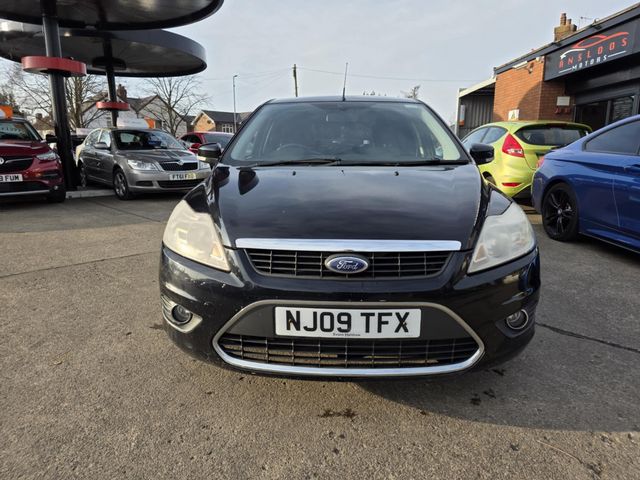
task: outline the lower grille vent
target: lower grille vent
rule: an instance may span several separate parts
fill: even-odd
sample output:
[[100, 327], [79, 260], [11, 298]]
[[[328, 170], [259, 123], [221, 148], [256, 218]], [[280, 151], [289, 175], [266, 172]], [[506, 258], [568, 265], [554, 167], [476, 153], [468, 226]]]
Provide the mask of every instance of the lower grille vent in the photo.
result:
[[462, 363], [472, 357], [480, 347], [472, 337], [436, 340], [366, 340], [344, 339], [276, 338], [248, 336], [225, 333], [218, 341], [220, 348], [228, 355], [237, 359], [266, 364], [326, 368], [397, 368], [424, 367]]

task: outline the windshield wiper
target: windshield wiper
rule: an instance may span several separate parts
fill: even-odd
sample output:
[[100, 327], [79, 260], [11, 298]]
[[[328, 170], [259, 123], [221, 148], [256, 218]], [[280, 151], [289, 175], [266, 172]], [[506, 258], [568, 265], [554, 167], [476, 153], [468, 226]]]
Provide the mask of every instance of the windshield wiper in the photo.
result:
[[371, 161], [361, 160], [363, 161], [355, 160], [350, 161], [348, 160], [343, 160], [340, 165], [347, 166], [414, 166], [437, 165], [448, 165], [465, 164], [469, 162], [465, 160], [456, 160], [428, 159], [419, 159], [421, 160], [403, 161]]
[[260, 162], [240, 167], [243, 168], [267, 167], [274, 166], [299, 165], [312, 165], [316, 164], [323, 165], [341, 165], [341, 159], [336, 157], [330, 158], [312, 157], [314, 158], [300, 159], [283, 160], [268, 162]]

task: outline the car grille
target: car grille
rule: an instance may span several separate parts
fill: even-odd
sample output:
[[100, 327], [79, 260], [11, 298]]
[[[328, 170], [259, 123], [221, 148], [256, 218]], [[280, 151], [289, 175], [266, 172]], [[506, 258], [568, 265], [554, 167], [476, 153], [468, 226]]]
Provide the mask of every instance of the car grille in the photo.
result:
[[30, 192], [47, 190], [49, 189], [47, 185], [40, 182], [26, 181], [21, 182], [4, 182], [0, 183], [0, 194], [9, 193], [15, 193]]
[[198, 170], [198, 162], [186, 162], [181, 165], [177, 162], [163, 162], [159, 165], [166, 171], [181, 171]]
[[325, 259], [337, 252], [292, 251], [247, 249], [247, 253], [253, 266], [258, 272], [266, 275], [300, 277], [351, 279], [356, 280], [360, 279], [387, 278], [422, 277], [434, 276], [440, 273], [449, 259], [451, 252], [383, 252], [362, 254], [369, 260], [369, 267], [366, 271], [355, 274], [344, 274], [332, 272], [324, 266]]
[[218, 340], [219, 347], [229, 356], [237, 359], [266, 364], [326, 368], [396, 368], [423, 367], [449, 365], [461, 363], [471, 358], [479, 350], [479, 345], [472, 337], [432, 340], [413, 339], [409, 340], [359, 340], [351, 339], [275, 338], [238, 335], [225, 333]]
[[31, 165], [33, 161], [33, 157], [20, 157], [2, 156], [4, 163], [0, 167], [0, 173], [4, 173], [17, 172], [22, 171], [28, 169]]
[[188, 180], [164, 181], [158, 181], [159, 186], [162, 188], [192, 188], [202, 181], [198, 179]]

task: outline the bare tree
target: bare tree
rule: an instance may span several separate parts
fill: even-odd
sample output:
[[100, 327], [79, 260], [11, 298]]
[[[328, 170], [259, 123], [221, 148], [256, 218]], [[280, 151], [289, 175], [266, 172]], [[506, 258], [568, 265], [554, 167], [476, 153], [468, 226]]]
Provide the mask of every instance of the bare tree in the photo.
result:
[[194, 76], [185, 76], [183, 77], [151, 78], [146, 80], [143, 88], [147, 94], [157, 96], [161, 102], [151, 102], [147, 108], [157, 119], [162, 121], [163, 127], [169, 131], [172, 135], [176, 136], [181, 123], [186, 122], [185, 117], [191, 115], [208, 100], [208, 96], [202, 92], [200, 79]]
[[419, 92], [421, 85], [417, 85], [413, 87], [407, 92], [402, 91], [402, 93], [404, 97], [414, 99], [418, 99], [419, 97]]
[[84, 77], [73, 77], [66, 80], [66, 97], [70, 126], [74, 128], [85, 128], [91, 125], [94, 121], [108, 113], [95, 108], [91, 108], [95, 102], [105, 99], [107, 96], [105, 92], [106, 83], [104, 78], [93, 75], [88, 75]]
[[24, 114], [21, 111], [17, 101], [16, 100], [12, 90], [9, 85], [5, 84], [0, 84], [0, 105], [6, 105], [12, 107], [14, 113], [18, 115]]
[[[22, 112], [32, 116], [39, 112], [52, 117], [52, 100], [48, 77], [43, 75], [25, 73], [19, 65], [15, 64], [4, 70], [2, 76], [6, 95], [10, 96]], [[82, 77], [73, 77], [66, 80], [66, 97], [69, 125], [72, 130], [89, 126], [94, 120], [102, 116], [105, 112], [90, 108], [95, 102], [105, 98], [105, 83], [103, 78], [93, 75], [89, 75]]]
[[365, 91], [364, 90], [362, 96], [380, 96], [378, 97], [385, 96], [386, 98], [387, 94], [386, 93], [384, 94], [378, 92], [377, 94], [374, 89], [372, 91], [368, 93]]

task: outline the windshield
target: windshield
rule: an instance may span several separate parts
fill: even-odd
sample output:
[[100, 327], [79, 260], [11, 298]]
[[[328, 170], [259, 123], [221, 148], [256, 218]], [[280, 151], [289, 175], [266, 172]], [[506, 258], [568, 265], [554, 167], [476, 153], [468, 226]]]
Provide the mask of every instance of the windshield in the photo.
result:
[[542, 126], [537, 126], [525, 127], [516, 132], [516, 136], [525, 142], [532, 145], [547, 146], [562, 146], [570, 144], [584, 136], [590, 133], [582, 127], [569, 125], [565, 126], [546, 126]]
[[37, 131], [26, 122], [7, 120], [0, 120], [0, 140], [38, 141], [42, 140], [37, 132]]
[[323, 102], [267, 104], [258, 111], [240, 133], [232, 148], [227, 151], [223, 161], [228, 164], [239, 165], [282, 162], [315, 159], [337, 159], [341, 164], [374, 163], [413, 163], [421, 161], [466, 162], [468, 157], [458, 146], [449, 131], [424, 104], [403, 102], [373, 102], [363, 101], [329, 102]]
[[113, 133], [117, 146], [118, 150], [141, 150], [164, 149], [178, 149], [183, 150], [186, 148], [170, 135], [164, 132], [155, 130], [114, 130]]
[[233, 135], [214, 134], [206, 133], [202, 135], [204, 136], [205, 143], [219, 143], [224, 149], [230, 141]]

